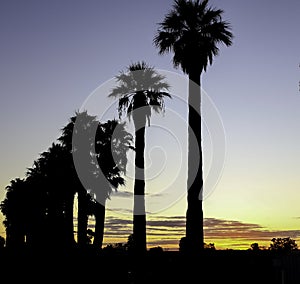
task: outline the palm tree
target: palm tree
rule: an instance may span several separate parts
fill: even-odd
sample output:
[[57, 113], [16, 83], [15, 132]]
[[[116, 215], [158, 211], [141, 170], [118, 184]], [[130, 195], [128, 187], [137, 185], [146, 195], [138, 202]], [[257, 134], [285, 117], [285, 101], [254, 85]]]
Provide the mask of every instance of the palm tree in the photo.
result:
[[152, 110], [158, 113], [165, 110], [164, 97], [171, 97], [168, 92], [169, 86], [164, 80], [166, 78], [157, 72], [143, 61], [130, 65], [125, 72], [123, 70], [116, 78], [118, 85], [112, 91], [108, 97], [119, 97], [118, 111], [120, 117], [125, 113], [133, 120], [135, 131], [135, 170], [134, 193], [133, 228], [133, 233], [135, 244], [135, 251], [138, 253], [143, 253], [147, 250], [146, 241], [146, 224], [145, 201], [145, 184], [144, 161], [145, 137], [145, 129], [147, 121], [150, 126]]
[[[120, 123], [115, 120], [110, 120], [104, 123], [99, 123], [95, 117], [84, 112], [76, 114], [62, 130], [62, 135], [58, 138], [59, 143], [54, 143], [35, 160], [32, 167], [28, 168], [25, 174], [26, 178], [13, 180], [6, 188], [7, 192], [5, 200], [0, 205], [0, 209], [5, 217], [4, 224], [6, 228], [7, 240], [7, 245], [13, 247], [26, 245], [32, 247], [70, 248], [74, 243], [73, 206], [75, 193], [79, 193], [79, 210], [78, 214], [79, 224], [79, 242], [83, 247], [87, 242], [88, 215], [96, 215], [94, 246], [101, 248], [103, 237], [105, 210], [105, 201], [110, 195], [113, 189], [117, 190], [125, 181], [122, 175], [126, 173], [127, 153], [131, 146], [132, 135], [125, 130], [125, 123]], [[91, 188], [96, 195], [96, 199], [83, 187], [78, 177], [74, 164], [72, 154], [74, 150], [83, 152], [89, 156], [82, 160], [90, 173], [89, 178], [99, 181], [95, 183], [91, 179], [91, 184], [101, 185], [100, 189]], [[85, 147], [72, 141], [75, 122], [76, 120], [76, 130], [87, 139]], [[96, 132], [92, 132], [95, 125]]]
[[[104, 123], [100, 123], [95, 116], [91, 116], [85, 111], [81, 112], [76, 112], [75, 116], [71, 117], [70, 122], [63, 128], [61, 137], [58, 139], [71, 154], [75, 151], [80, 151], [80, 162], [82, 162], [88, 174], [90, 188], [85, 189], [81, 184], [77, 176], [72, 179], [78, 181], [73, 183], [78, 194], [78, 245], [85, 246], [87, 242], [88, 215], [95, 215], [95, 233], [93, 245], [98, 248], [101, 248], [103, 240], [105, 216], [105, 204], [113, 189], [117, 190], [119, 186], [125, 183], [124, 178], [121, 176], [126, 172], [127, 158], [127, 151], [131, 148], [132, 135], [125, 130], [125, 123], [120, 123], [116, 120], [109, 120]], [[75, 140], [73, 135], [78, 135]], [[100, 184], [102, 188], [97, 188]], [[74, 172], [76, 171], [73, 164]]]
[[[174, 0], [173, 9], [167, 14], [160, 24], [154, 39], [154, 44], [159, 50], [159, 54], [173, 52], [173, 64], [175, 68], [181, 67], [184, 73], [188, 75], [189, 79], [189, 93], [188, 97], [189, 109], [188, 121], [189, 125], [188, 135], [189, 139], [188, 154], [188, 163], [187, 198], [188, 206], [186, 216], [186, 234], [188, 246], [193, 251], [202, 250], [204, 242], [203, 231], [203, 219], [202, 200], [203, 186], [201, 132], [201, 119], [200, 115], [201, 111], [201, 73], [206, 71], [208, 65], [211, 65], [215, 56], [219, 54], [219, 43], [228, 46], [232, 45], [232, 36], [230, 24], [222, 19], [223, 10], [212, 8], [208, 6], [208, 0], [197, 1], [187, 0]], [[200, 159], [193, 154], [199, 149]], [[191, 135], [195, 135], [196, 139], [196, 143], [192, 142]], [[191, 177], [196, 175], [195, 179]]]
[[[34, 211], [31, 215], [33, 220], [31, 228], [32, 238], [33, 244], [41, 244], [46, 242], [48, 247], [50, 245], [58, 247], [70, 247], [74, 244], [73, 227], [73, 208], [74, 190], [73, 181], [76, 180], [76, 173], [72, 167], [72, 156], [62, 144], [52, 143], [48, 150], [41, 153], [39, 159], [35, 160], [33, 166], [27, 170], [26, 176], [29, 183], [33, 190], [32, 199], [37, 200]], [[43, 232], [43, 236], [39, 241], [37, 235], [38, 231]], [[38, 225], [39, 231], [35, 230]], [[32, 210], [30, 207], [28, 210]]]
[[[98, 164], [102, 174], [97, 173], [97, 176], [102, 186], [101, 190], [97, 190], [94, 202], [94, 208], [93, 213], [95, 216], [95, 232], [93, 244], [97, 249], [102, 247], [104, 233], [105, 213], [105, 205], [106, 201], [110, 196], [113, 190], [117, 191], [120, 186], [125, 185], [125, 180], [123, 176], [126, 172], [127, 160], [127, 152], [131, 147], [133, 136], [125, 130], [125, 123], [120, 123], [116, 120], [108, 120], [107, 122], [99, 124], [96, 136], [96, 145], [95, 150], [97, 157]], [[104, 181], [101, 177], [105, 177]]]
[[5, 217], [3, 223], [6, 229], [6, 245], [9, 247], [20, 247], [25, 244], [26, 226], [26, 218], [24, 210], [26, 206], [26, 202], [25, 200], [28, 187], [27, 186], [25, 179], [16, 178], [10, 181], [10, 184], [6, 188], [6, 198], [1, 202], [0, 207], [2, 213]]
[[[94, 129], [97, 128], [99, 123], [96, 117], [88, 114], [86, 110], [82, 112], [77, 112], [69, 119], [69, 123], [64, 127], [62, 129], [62, 135], [58, 139], [71, 155], [76, 151], [80, 153], [80, 157], [84, 157], [81, 162], [86, 167], [86, 171], [89, 172], [89, 177], [93, 176], [92, 172], [94, 172], [95, 164], [92, 160], [94, 158], [89, 154], [94, 152]], [[80, 247], [84, 247], [87, 243], [88, 214], [91, 197], [80, 181], [76, 172], [75, 166], [72, 160], [72, 165], [75, 175], [74, 174], [73, 184], [69, 184], [74, 186], [74, 196], [77, 191], [78, 196], [77, 229], [77, 242]], [[73, 138], [75, 134], [82, 138], [77, 139], [78, 143], [74, 143]]]
[[[28, 245], [31, 247], [41, 247], [45, 243], [47, 238], [49, 238], [49, 233], [47, 230], [48, 225], [49, 199], [48, 197], [51, 190], [49, 184], [46, 171], [45, 172], [46, 160], [41, 158], [34, 160], [32, 167], [28, 168], [25, 174], [27, 183], [30, 190], [27, 194], [28, 198], [27, 210], [29, 214], [29, 231], [26, 237], [27, 246]], [[52, 232], [50, 229], [50, 233]]]

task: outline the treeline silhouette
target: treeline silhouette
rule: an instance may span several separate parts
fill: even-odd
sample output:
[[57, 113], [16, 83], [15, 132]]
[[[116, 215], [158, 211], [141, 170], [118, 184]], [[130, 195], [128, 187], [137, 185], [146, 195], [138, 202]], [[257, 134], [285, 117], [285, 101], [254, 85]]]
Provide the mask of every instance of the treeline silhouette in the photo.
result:
[[[299, 283], [300, 277], [299, 273], [300, 259], [295, 240], [288, 238], [273, 238], [269, 249], [261, 249], [257, 243], [251, 244], [251, 249], [243, 251], [215, 249], [214, 244], [204, 244], [202, 253], [197, 256], [191, 253], [186, 237], [180, 239], [178, 252], [166, 251], [159, 247], [149, 249], [143, 257], [136, 258], [134, 251], [135, 242], [133, 235], [129, 235], [127, 244], [108, 245], [102, 249], [105, 214], [105, 203], [113, 190], [117, 190], [125, 182], [123, 175], [126, 171], [128, 151], [137, 149], [133, 145], [133, 137], [126, 129], [125, 124], [115, 120], [100, 122], [95, 117], [84, 111], [77, 112], [70, 119], [68, 124], [61, 129], [61, 135], [46, 151], [42, 152], [25, 173], [25, 178], [14, 178], [7, 187], [5, 199], [1, 202], [0, 209], [5, 218], [4, 223], [6, 230], [6, 246], [0, 245], [0, 261], [3, 277], [7, 277], [12, 281], [17, 281], [22, 273], [23, 281], [57, 281], [57, 277], [64, 282], [77, 281], [79, 276], [87, 281], [95, 281], [101, 279], [115, 283], [194, 283], [195, 279], [209, 279], [208, 283], [292, 283]], [[90, 240], [91, 233], [88, 229], [88, 218], [91, 214], [95, 216], [95, 229], [92, 244]], [[74, 197], [78, 195], [77, 232], [74, 231]], [[83, 173], [77, 170], [74, 156], [78, 156], [83, 166]]]
[[[10, 281], [39, 282], [71, 282], [81, 280], [86, 282], [137, 283], [258, 283], [287, 284], [300, 283], [299, 267], [300, 261], [298, 250], [274, 249], [282, 247], [282, 240], [274, 239], [273, 250], [260, 250], [257, 244], [253, 244], [252, 249], [243, 251], [228, 250], [222, 251], [216, 250], [212, 244], [204, 245], [202, 200], [203, 176], [201, 117], [201, 76], [219, 53], [219, 45], [231, 46], [233, 38], [230, 24], [222, 19], [223, 10], [210, 7], [207, 0], [175, 0], [171, 10], [161, 22], [153, 41], [160, 54], [173, 53], [173, 67], [180, 68], [189, 77], [188, 96], [188, 167], [187, 190], [186, 235], [179, 244], [181, 249], [177, 252], [165, 251], [158, 247], [147, 251], [146, 242], [145, 182], [144, 169], [145, 128], [151, 117], [151, 111], [164, 111], [164, 98], [169, 97], [168, 85], [158, 73], [143, 62], [130, 65], [127, 71], [132, 73], [122, 73], [116, 77], [119, 84], [110, 95], [119, 99], [119, 114], [127, 113], [133, 119], [135, 131], [134, 137], [126, 131], [125, 124], [115, 120], [101, 122], [85, 111], [76, 113], [62, 130], [61, 136], [44, 152], [40, 154], [33, 164], [25, 173], [25, 177], [12, 180], [6, 188], [6, 195], [0, 206], [1, 211], [5, 218], [6, 246], [0, 238], [0, 259], [1, 277]], [[135, 165], [139, 170], [140, 176], [135, 176], [133, 230], [132, 246], [109, 246], [102, 250], [106, 201], [113, 190], [117, 190], [125, 181], [122, 175], [126, 172], [127, 154], [129, 150], [135, 150]], [[92, 214], [95, 218], [95, 228], [92, 245], [88, 228], [88, 218]], [[77, 225], [75, 233], [74, 222], [74, 199], [76, 195], [78, 199]], [[290, 247], [295, 248], [294, 243], [289, 243]], [[191, 142], [194, 134], [196, 142]]]
[[[6, 196], [0, 206], [2, 214], [5, 216], [4, 225], [6, 229], [6, 247], [15, 249], [25, 247], [32, 249], [51, 249], [67, 250], [77, 246], [83, 248], [89, 243], [88, 232], [88, 216], [95, 215], [95, 228], [93, 244], [96, 248], [102, 248], [105, 214], [105, 202], [113, 190], [117, 190], [119, 186], [125, 184], [122, 175], [126, 170], [127, 158], [126, 153], [131, 147], [132, 135], [125, 130], [125, 124], [112, 119], [101, 124], [94, 115], [93, 117], [85, 111], [76, 113], [62, 130], [61, 136], [44, 152], [34, 162], [32, 167], [28, 168], [25, 174], [26, 178], [15, 178], [6, 188]], [[82, 160], [84, 169], [83, 177], [88, 180], [90, 187], [85, 188], [76, 168], [73, 158], [75, 153], [86, 159]], [[77, 216], [74, 216], [74, 199], [76, 194], [78, 198], [78, 209]], [[77, 240], [75, 243], [74, 224], [74, 217], [77, 217]], [[75, 131], [78, 138], [74, 139], [73, 131]]]

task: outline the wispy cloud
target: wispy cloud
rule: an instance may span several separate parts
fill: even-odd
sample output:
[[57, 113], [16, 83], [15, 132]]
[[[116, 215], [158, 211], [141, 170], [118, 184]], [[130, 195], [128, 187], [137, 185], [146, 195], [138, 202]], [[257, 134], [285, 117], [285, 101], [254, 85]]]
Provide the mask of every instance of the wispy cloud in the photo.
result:
[[127, 198], [131, 198], [133, 197], [133, 193], [129, 191], [113, 191], [111, 194], [112, 197], [116, 196], [118, 197]]
[[[133, 209], [129, 209], [117, 207], [113, 207], [115, 208], [106, 208], [106, 211], [111, 212], [113, 212], [117, 214], [124, 214], [128, 216], [129, 213], [131, 217], [133, 213]], [[146, 212], [147, 215], [151, 214], [151, 212], [147, 211]]]
[[[134, 195], [132, 191], [113, 191], [111, 194], [111, 198], [115, 197], [128, 198], [132, 199]], [[152, 199], [153, 197], [157, 197], [159, 198], [165, 195], [166, 194], [160, 193], [145, 193], [146, 196], [151, 195]]]
[[[241, 222], [241, 221], [212, 218], [204, 218], [204, 233], [206, 242], [211, 242], [218, 243], [217, 248], [219, 247], [230, 246], [230, 248], [249, 248], [251, 243], [255, 242], [262, 243], [270, 242], [273, 237], [290, 237], [296, 239], [300, 239], [300, 230], [270, 230], [258, 224]], [[155, 246], [159, 245], [168, 248], [178, 248], [181, 237], [185, 236], [185, 216], [164, 217], [160, 216], [159, 218], [148, 218], [147, 223], [147, 228], [148, 246]], [[112, 242], [116, 239], [126, 241], [128, 237], [132, 232], [132, 220], [109, 216], [106, 220], [105, 231], [105, 237], [106, 243]]]
[[211, 218], [207, 218], [204, 223], [204, 227], [205, 233], [206, 238], [219, 239], [229, 238], [258, 240], [263, 241], [268, 241], [275, 237], [284, 237], [288, 236], [292, 238], [300, 238], [300, 230], [270, 230], [261, 226], [260, 224], [247, 223], [231, 220], [226, 220]]

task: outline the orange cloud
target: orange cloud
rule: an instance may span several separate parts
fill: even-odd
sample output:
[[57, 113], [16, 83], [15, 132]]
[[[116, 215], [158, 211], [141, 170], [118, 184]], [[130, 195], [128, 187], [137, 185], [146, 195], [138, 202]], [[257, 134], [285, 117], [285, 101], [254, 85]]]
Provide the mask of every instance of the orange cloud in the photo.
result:
[[[296, 240], [300, 238], [300, 230], [270, 230], [258, 224], [241, 222], [241, 221], [212, 218], [204, 218], [204, 230], [205, 242], [210, 243], [215, 243], [217, 249], [220, 248], [238, 248], [243, 249], [250, 248], [251, 243], [256, 242], [267, 247], [273, 237], [290, 237]], [[147, 238], [148, 246], [162, 246], [165, 248], [174, 249], [178, 249], [180, 239], [185, 236], [185, 217], [183, 216], [165, 217], [161, 216], [158, 218], [148, 218], [147, 223]], [[132, 220], [128, 219], [123, 219], [116, 217], [108, 216], [106, 220], [105, 229], [105, 243], [112, 243], [113, 241], [126, 242], [128, 237], [132, 232]]]

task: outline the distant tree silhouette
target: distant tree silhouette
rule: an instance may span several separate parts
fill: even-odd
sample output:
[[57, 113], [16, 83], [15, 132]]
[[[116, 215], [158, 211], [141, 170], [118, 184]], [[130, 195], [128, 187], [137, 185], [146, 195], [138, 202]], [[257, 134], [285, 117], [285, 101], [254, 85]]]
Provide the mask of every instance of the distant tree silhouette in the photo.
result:
[[[105, 212], [105, 204], [113, 189], [117, 190], [119, 186], [124, 185], [124, 179], [122, 175], [126, 172], [127, 158], [127, 152], [131, 147], [132, 139], [132, 135], [125, 130], [125, 123], [120, 123], [116, 120], [109, 120], [103, 123], [99, 123], [95, 116], [88, 115], [86, 111], [78, 112], [70, 120], [69, 124], [63, 128], [63, 133], [59, 140], [68, 148], [71, 153], [74, 151], [83, 151], [80, 155], [83, 159], [84, 164], [91, 180], [91, 193], [89, 193], [80, 185], [77, 190], [78, 196], [78, 242], [80, 246], [85, 246], [87, 242], [88, 215], [95, 215], [95, 232], [93, 245], [98, 248], [102, 248], [104, 230]], [[80, 137], [74, 140], [74, 134]], [[93, 187], [101, 185], [101, 189]], [[74, 128], [76, 122], [76, 129]]]
[[109, 243], [111, 244], [107, 244], [103, 249], [103, 252], [109, 254], [107, 255], [123, 254], [123, 255], [127, 254], [127, 248], [126, 244], [122, 243]]
[[214, 243], [207, 243], [209, 244], [205, 243], [204, 244], [204, 249], [207, 250], [216, 250]]
[[159, 112], [164, 111], [164, 98], [171, 97], [168, 91], [169, 86], [165, 81], [165, 77], [156, 72], [154, 68], [142, 61], [130, 65], [125, 72], [122, 72], [116, 77], [118, 84], [109, 95], [109, 97], [115, 97], [119, 98], [119, 105], [118, 110], [120, 118], [125, 113], [133, 120], [135, 131], [135, 170], [134, 193], [133, 232], [136, 252], [143, 253], [147, 250], [146, 241], [146, 223], [145, 202], [144, 198], [145, 194], [144, 152], [145, 146], [145, 129], [147, 121], [149, 125], [152, 111]]
[[[6, 243], [8, 247], [29, 246], [29, 247], [70, 248], [75, 244], [73, 220], [73, 209], [75, 193], [81, 194], [79, 216], [79, 228], [83, 228], [80, 241], [85, 244], [89, 243], [87, 227], [88, 215], [95, 215], [96, 221], [94, 242], [101, 247], [103, 236], [105, 203], [101, 204], [83, 187], [76, 170], [73, 160], [73, 150], [82, 151], [87, 151], [92, 157], [83, 161], [88, 170], [96, 180], [101, 169], [105, 177], [105, 183], [100, 183], [101, 187], [97, 192], [100, 198], [108, 198], [112, 187], [116, 189], [125, 182], [122, 176], [126, 168], [127, 159], [126, 154], [132, 140], [132, 135], [125, 130], [125, 125], [114, 120], [103, 123], [98, 122], [95, 118], [90, 116], [86, 113], [76, 113], [67, 126], [62, 129], [62, 134], [57, 143], [53, 143], [48, 149], [40, 154], [38, 159], [33, 162], [33, 166], [27, 169], [24, 179], [16, 178], [6, 187], [6, 196], [0, 206], [1, 211], [5, 217], [4, 223], [6, 230]], [[81, 128], [87, 130], [79, 133], [92, 141], [92, 133], [89, 128], [93, 124], [96, 128], [96, 145], [92, 153], [90, 143], [85, 144], [89, 147], [83, 150], [77, 145], [73, 145], [72, 138], [74, 123], [79, 115], [80, 119], [76, 131]], [[99, 214], [98, 206], [102, 207]]]
[[182, 253], [186, 253], [187, 251], [187, 242], [186, 237], [182, 237], [179, 242], [179, 251]]
[[259, 245], [257, 244], [259, 243], [252, 243], [251, 246], [251, 250], [254, 251], [259, 251], [260, 249]]
[[[44, 166], [45, 163], [40, 160], [42, 159], [36, 159], [33, 163], [32, 167], [28, 168], [25, 174], [26, 176], [26, 182], [27, 186], [26, 190], [27, 202], [26, 201], [27, 206], [23, 213], [24, 214], [28, 214], [28, 229], [26, 237], [26, 245], [33, 247], [39, 247], [47, 243], [51, 236], [51, 231], [48, 235], [48, 228], [47, 215], [49, 211], [48, 207], [49, 203], [48, 195], [51, 190], [51, 186], [48, 185], [46, 177], [47, 177]], [[5, 196], [9, 199], [8, 195]]]
[[[94, 173], [96, 169], [95, 152], [95, 129], [97, 129], [99, 122], [96, 116], [89, 115], [87, 111], [77, 112], [69, 119], [69, 123], [64, 127], [62, 129], [62, 135], [58, 139], [66, 148], [72, 157], [73, 152], [77, 151], [82, 159], [82, 162], [86, 170], [89, 174], [88, 178], [94, 179]], [[77, 242], [80, 247], [85, 247], [88, 243], [87, 233], [88, 227], [88, 222], [89, 208], [92, 204], [92, 196], [87, 191], [79, 179], [74, 188], [78, 195], [77, 229]], [[76, 142], [80, 145], [74, 144], [73, 138], [76, 133], [78, 136]], [[75, 124], [76, 122], [76, 128], [74, 131]]]
[[[48, 245], [52, 244], [56, 246], [60, 245], [64, 246], [68, 244], [72, 245], [73, 235], [72, 225], [73, 221], [72, 213], [68, 211], [68, 201], [69, 187], [66, 186], [66, 180], [70, 180], [68, 171], [71, 160], [64, 148], [61, 145], [53, 143], [48, 150], [40, 154], [39, 158], [35, 160], [32, 167], [27, 169], [23, 182], [25, 186], [22, 191], [17, 194], [22, 201], [21, 206], [13, 208], [14, 213], [21, 209], [23, 217], [18, 219], [24, 228], [22, 233], [23, 244], [26, 237], [26, 245], [31, 246]], [[9, 187], [4, 201], [10, 202], [16, 198], [9, 195]], [[4, 213], [6, 217], [7, 222], [13, 221], [13, 223], [18, 224], [9, 215]], [[10, 227], [6, 226], [7, 235]], [[59, 238], [56, 232], [60, 232]]]
[[87, 229], [87, 243], [90, 244], [92, 243], [92, 239], [94, 238], [95, 234], [93, 230], [89, 229]]
[[6, 241], [4, 237], [0, 236], [0, 249], [3, 249], [5, 247], [5, 243]]
[[[179, 242], [179, 251], [183, 253], [185, 253], [189, 252], [187, 243], [187, 239], [186, 237], [182, 237]], [[204, 243], [203, 246], [204, 249], [207, 250], [216, 250], [214, 243]]]
[[134, 238], [133, 234], [130, 234], [127, 239], [126, 248], [129, 253], [133, 253], [134, 247], [135, 247], [134, 242]]
[[[219, 51], [219, 44], [231, 45], [233, 36], [228, 23], [222, 20], [223, 11], [220, 9], [215, 9], [208, 6], [208, 0], [198, 1], [200, 0], [174, 0], [173, 9], [168, 13], [160, 24], [154, 39], [154, 44], [159, 50], [160, 54], [173, 52], [173, 64], [176, 68], [180, 66], [184, 73], [188, 74], [189, 80], [189, 93], [188, 98], [189, 108], [188, 119], [190, 127], [188, 133], [189, 138], [188, 159], [188, 179], [187, 183], [188, 195], [187, 199], [188, 205], [186, 216], [186, 231], [187, 243], [190, 247], [191, 252], [195, 252], [203, 249], [203, 220], [202, 199], [203, 181], [202, 164], [201, 127], [201, 95], [200, 80], [202, 72], [206, 70], [208, 65], [212, 64], [214, 56], [218, 55]], [[197, 146], [192, 142], [191, 135], [195, 135], [197, 142]], [[195, 156], [195, 150], [199, 148], [200, 158]], [[193, 177], [196, 171], [196, 178]]]
[[48, 231], [47, 236], [51, 236], [47, 243], [51, 243], [56, 246], [62, 247], [71, 246], [74, 244], [73, 226], [73, 208], [75, 189], [71, 182], [76, 179], [76, 173], [72, 165], [72, 158], [70, 154], [63, 145], [53, 143], [51, 147], [45, 152], [40, 155], [39, 161], [43, 166], [44, 180], [45, 188], [48, 188], [47, 201], [47, 213], [46, 217], [47, 231]]
[[164, 251], [162, 247], [160, 246], [154, 246], [156, 247], [151, 247], [149, 250], [150, 253], [153, 254], [157, 255], [158, 254], [162, 253]]
[[94, 244], [97, 248], [102, 246], [104, 230], [105, 206], [105, 201], [109, 198], [112, 191], [113, 190], [117, 191], [120, 186], [125, 185], [125, 181], [123, 176], [126, 172], [127, 160], [127, 151], [132, 148], [131, 144], [133, 139], [131, 134], [126, 131], [125, 127], [125, 123], [120, 123], [115, 120], [110, 120], [100, 125], [98, 129], [96, 148], [97, 158], [100, 168], [106, 179], [103, 184], [103, 188], [100, 195], [96, 196], [96, 200], [94, 202], [94, 213], [96, 222], [95, 227], [95, 233]]
[[287, 253], [298, 249], [298, 247], [295, 240], [289, 237], [284, 237], [286, 238], [274, 238], [270, 241], [272, 242], [269, 247], [269, 250], [274, 251]]
[[1, 203], [1, 211], [5, 218], [3, 223], [6, 229], [6, 243], [7, 247], [19, 247], [23, 245], [25, 240], [26, 228], [26, 222], [27, 222], [25, 213], [27, 186], [26, 181], [23, 179], [17, 178], [10, 181], [10, 184], [6, 188], [6, 197]]

